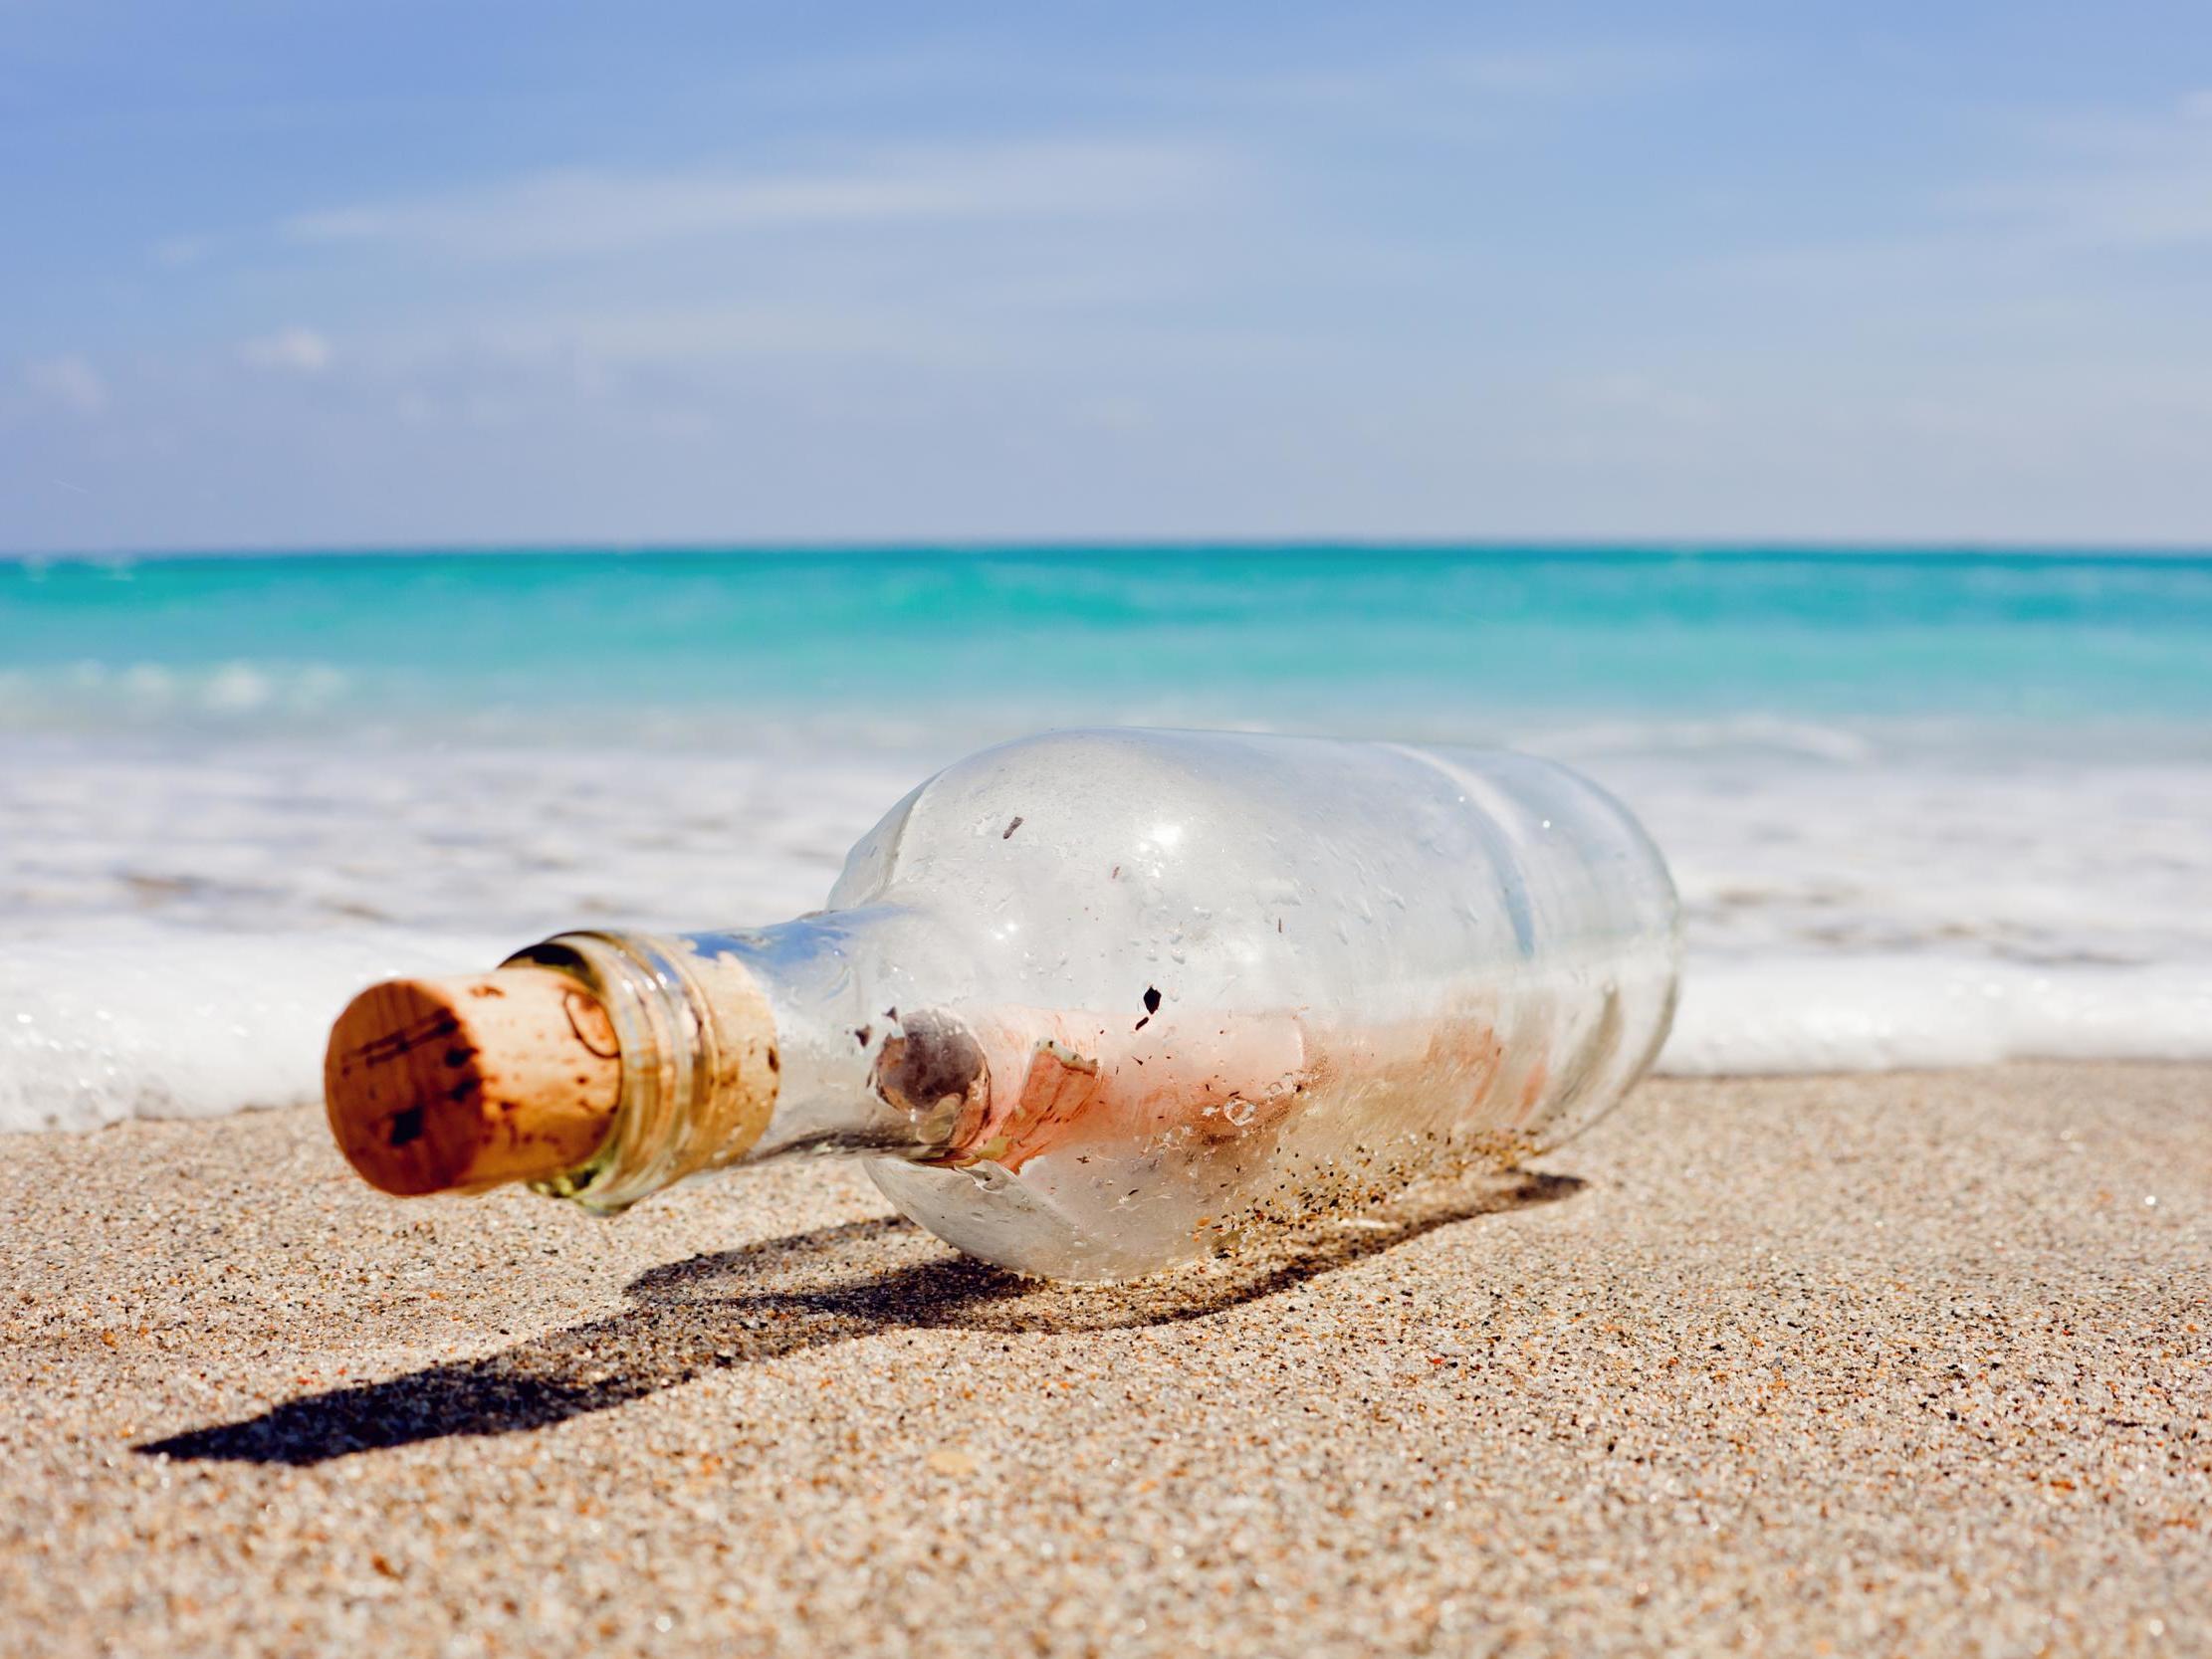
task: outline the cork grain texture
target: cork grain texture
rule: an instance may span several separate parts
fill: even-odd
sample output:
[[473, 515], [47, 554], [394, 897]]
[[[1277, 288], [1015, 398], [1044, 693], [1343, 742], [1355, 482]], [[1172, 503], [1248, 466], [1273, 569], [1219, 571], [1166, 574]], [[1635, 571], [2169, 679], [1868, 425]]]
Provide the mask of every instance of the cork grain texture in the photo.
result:
[[620, 1054], [602, 1006], [573, 981], [542, 969], [521, 967], [470, 978], [386, 981], [365, 989], [344, 1009], [331, 1033], [325, 1067], [327, 1115], [333, 1141], [362, 1177], [386, 1193], [412, 1196], [553, 1175], [585, 1162], [606, 1137], [621, 1094]]

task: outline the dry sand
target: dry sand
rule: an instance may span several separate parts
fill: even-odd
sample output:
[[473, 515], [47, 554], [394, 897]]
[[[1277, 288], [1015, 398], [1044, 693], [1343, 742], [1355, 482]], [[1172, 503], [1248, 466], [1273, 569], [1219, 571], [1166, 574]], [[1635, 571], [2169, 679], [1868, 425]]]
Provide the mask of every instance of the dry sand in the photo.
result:
[[307, 1113], [0, 1140], [0, 1651], [43, 1653], [1244, 1653], [2212, 1651], [2212, 1068], [2077, 1066], [1868, 1079], [1650, 1084], [1609, 1124], [1502, 1190], [1419, 1204], [1381, 1225], [1333, 1225], [1236, 1264], [1108, 1292], [1032, 1287], [968, 1263], [902, 1222], [848, 1169], [806, 1166], [673, 1194], [609, 1225], [534, 1196], [395, 1202], [350, 1181]]

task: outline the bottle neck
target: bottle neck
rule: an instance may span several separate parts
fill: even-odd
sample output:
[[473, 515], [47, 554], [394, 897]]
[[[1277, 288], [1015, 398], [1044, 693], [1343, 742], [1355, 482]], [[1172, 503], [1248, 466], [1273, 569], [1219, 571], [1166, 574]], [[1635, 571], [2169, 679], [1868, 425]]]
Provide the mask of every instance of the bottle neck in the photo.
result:
[[762, 930], [681, 935], [590, 932], [559, 934], [510, 959], [559, 969], [583, 983], [605, 1006], [620, 1053], [621, 1097], [605, 1141], [586, 1164], [537, 1185], [598, 1213], [614, 1213], [690, 1175], [786, 1156], [837, 1154], [926, 1158], [943, 1152], [952, 1141], [964, 1101], [939, 1079], [933, 1099], [917, 1102], [896, 1086], [902, 1037], [896, 1007], [875, 1008], [864, 963], [882, 958], [884, 944], [915, 920], [908, 913], [884, 910], [824, 914]]

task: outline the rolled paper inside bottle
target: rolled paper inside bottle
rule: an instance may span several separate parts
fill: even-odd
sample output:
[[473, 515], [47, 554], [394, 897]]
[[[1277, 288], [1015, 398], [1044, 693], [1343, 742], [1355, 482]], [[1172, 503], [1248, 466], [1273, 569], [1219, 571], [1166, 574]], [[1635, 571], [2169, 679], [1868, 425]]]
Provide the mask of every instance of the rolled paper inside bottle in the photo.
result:
[[347, 1161], [372, 1185], [398, 1196], [477, 1190], [505, 1183], [555, 1177], [587, 1163], [607, 1137], [621, 1096], [621, 1052], [603, 1006], [578, 981], [553, 969], [525, 966], [466, 978], [393, 980], [371, 986], [351, 1002], [333, 1026], [326, 1056], [326, 1103], [331, 1130]]
[[957, 1165], [988, 1159], [1011, 1170], [1071, 1140], [1139, 1145], [1171, 1134], [1188, 1133], [1200, 1145], [1269, 1129], [1286, 1115], [1309, 1086], [1313, 1060], [1304, 1026], [1295, 1015], [1242, 1013], [1156, 1024], [1150, 1014], [1134, 1032], [1085, 1015], [1026, 1008], [978, 1024], [983, 1086], [955, 1129], [952, 1147], [933, 1161]]
[[1304, 1013], [1250, 1011], [1150, 1015], [1133, 1031], [1086, 1015], [1030, 1007], [981, 1018], [970, 1029], [945, 1012], [908, 1017], [901, 1039], [886, 1045], [876, 1084], [885, 1091], [894, 1075], [916, 1069], [908, 1051], [919, 1035], [946, 1049], [945, 1031], [956, 1031], [978, 1052], [977, 1083], [957, 1116], [946, 1151], [924, 1161], [956, 1167], [988, 1159], [1015, 1172], [1036, 1157], [1068, 1145], [1156, 1147], [1174, 1140], [1195, 1150], [1269, 1135], [1292, 1120], [1304, 1102], [1347, 1059], [1400, 1095], [1448, 1092], [1482, 1113], [1484, 1128], [1461, 1135], [1459, 1148], [1504, 1162], [1541, 1149], [1523, 1126], [1549, 1075], [1544, 1050], [1529, 1044], [1518, 1062], [1510, 1062], [1492, 1020], [1473, 999], [1447, 1011], [1334, 1033]]

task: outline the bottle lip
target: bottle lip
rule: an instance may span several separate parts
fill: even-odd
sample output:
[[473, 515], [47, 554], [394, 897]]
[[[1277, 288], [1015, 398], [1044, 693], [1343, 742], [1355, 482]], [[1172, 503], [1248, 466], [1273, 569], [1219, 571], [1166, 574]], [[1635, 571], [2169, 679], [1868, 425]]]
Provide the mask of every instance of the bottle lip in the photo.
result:
[[614, 1215], [690, 1173], [687, 1156], [699, 1121], [700, 1053], [704, 1026], [691, 985], [667, 943], [648, 935], [590, 930], [560, 933], [513, 953], [502, 966], [536, 965], [568, 974], [598, 997], [612, 1023], [620, 1055], [620, 1092], [612, 1124], [596, 1151], [578, 1167], [532, 1183], [535, 1190], [565, 1199], [597, 1214]]

